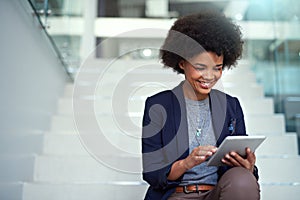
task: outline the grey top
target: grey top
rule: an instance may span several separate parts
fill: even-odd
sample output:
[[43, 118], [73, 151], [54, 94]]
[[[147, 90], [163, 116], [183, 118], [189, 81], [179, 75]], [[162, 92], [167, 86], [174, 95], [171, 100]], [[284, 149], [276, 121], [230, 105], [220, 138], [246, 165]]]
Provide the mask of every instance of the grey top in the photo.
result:
[[[212, 125], [211, 113], [209, 103], [209, 97], [204, 100], [200, 101], [191, 100], [186, 98], [185, 100], [186, 102], [187, 116], [188, 124], [189, 144], [190, 154], [193, 149], [199, 146], [212, 145], [216, 146], [216, 140]], [[217, 167], [211, 166], [207, 167], [207, 161], [199, 165], [194, 167], [190, 170], [186, 171], [184, 175], [180, 185], [201, 184], [208, 184], [215, 185], [217, 182]]]

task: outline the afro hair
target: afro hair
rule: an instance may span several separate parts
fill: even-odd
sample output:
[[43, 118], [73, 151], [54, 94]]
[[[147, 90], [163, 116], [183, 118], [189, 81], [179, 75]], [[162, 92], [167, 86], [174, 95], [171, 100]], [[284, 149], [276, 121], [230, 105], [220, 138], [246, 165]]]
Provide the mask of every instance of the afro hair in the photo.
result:
[[165, 67], [169, 67], [178, 72], [179, 73], [185, 73], [179, 66], [179, 62], [182, 60], [186, 60], [205, 51], [216, 53], [218, 56], [223, 55], [224, 58], [223, 63], [223, 68], [229, 68], [236, 65], [236, 62], [241, 56], [243, 48], [243, 44], [242, 35], [239, 27], [221, 13], [217, 11], [210, 10], [196, 14], [185, 16], [176, 20], [170, 30], [160, 50], [160, 58]]

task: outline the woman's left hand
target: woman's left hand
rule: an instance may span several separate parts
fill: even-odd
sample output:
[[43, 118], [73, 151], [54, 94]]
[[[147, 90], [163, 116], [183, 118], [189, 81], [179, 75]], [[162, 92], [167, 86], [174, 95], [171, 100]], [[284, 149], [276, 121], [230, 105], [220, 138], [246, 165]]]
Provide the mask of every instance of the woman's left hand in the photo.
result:
[[225, 156], [222, 160], [223, 163], [229, 166], [234, 167], [243, 167], [247, 169], [252, 172], [253, 172], [255, 163], [256, 161], [256, 157], [254, 153], [254, 152], [251, 151], [250, 148], [246, 148], [246, 154], [245, 158], [241, 157], [238, 153], [234, 152], [231, 152], [225, 155]]

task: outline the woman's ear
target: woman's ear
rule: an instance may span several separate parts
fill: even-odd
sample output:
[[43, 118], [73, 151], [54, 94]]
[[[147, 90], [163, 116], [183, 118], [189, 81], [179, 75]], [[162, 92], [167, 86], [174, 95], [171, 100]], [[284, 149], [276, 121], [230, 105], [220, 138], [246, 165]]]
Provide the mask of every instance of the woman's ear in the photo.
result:
[[183, 60], [182, 59], [179, 63], [179, 66], [184, 72], [185, 68], [185, 61]]

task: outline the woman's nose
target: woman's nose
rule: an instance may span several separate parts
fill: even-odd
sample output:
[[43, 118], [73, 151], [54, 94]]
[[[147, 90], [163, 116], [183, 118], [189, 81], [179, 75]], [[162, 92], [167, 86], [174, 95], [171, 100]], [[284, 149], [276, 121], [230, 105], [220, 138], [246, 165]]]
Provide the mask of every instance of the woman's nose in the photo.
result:
[[203, 73], [203, 78], [207, 80], [212, 80], [214, 78], [214, 74], [212, 70], [205, 70], [204, 75]]

